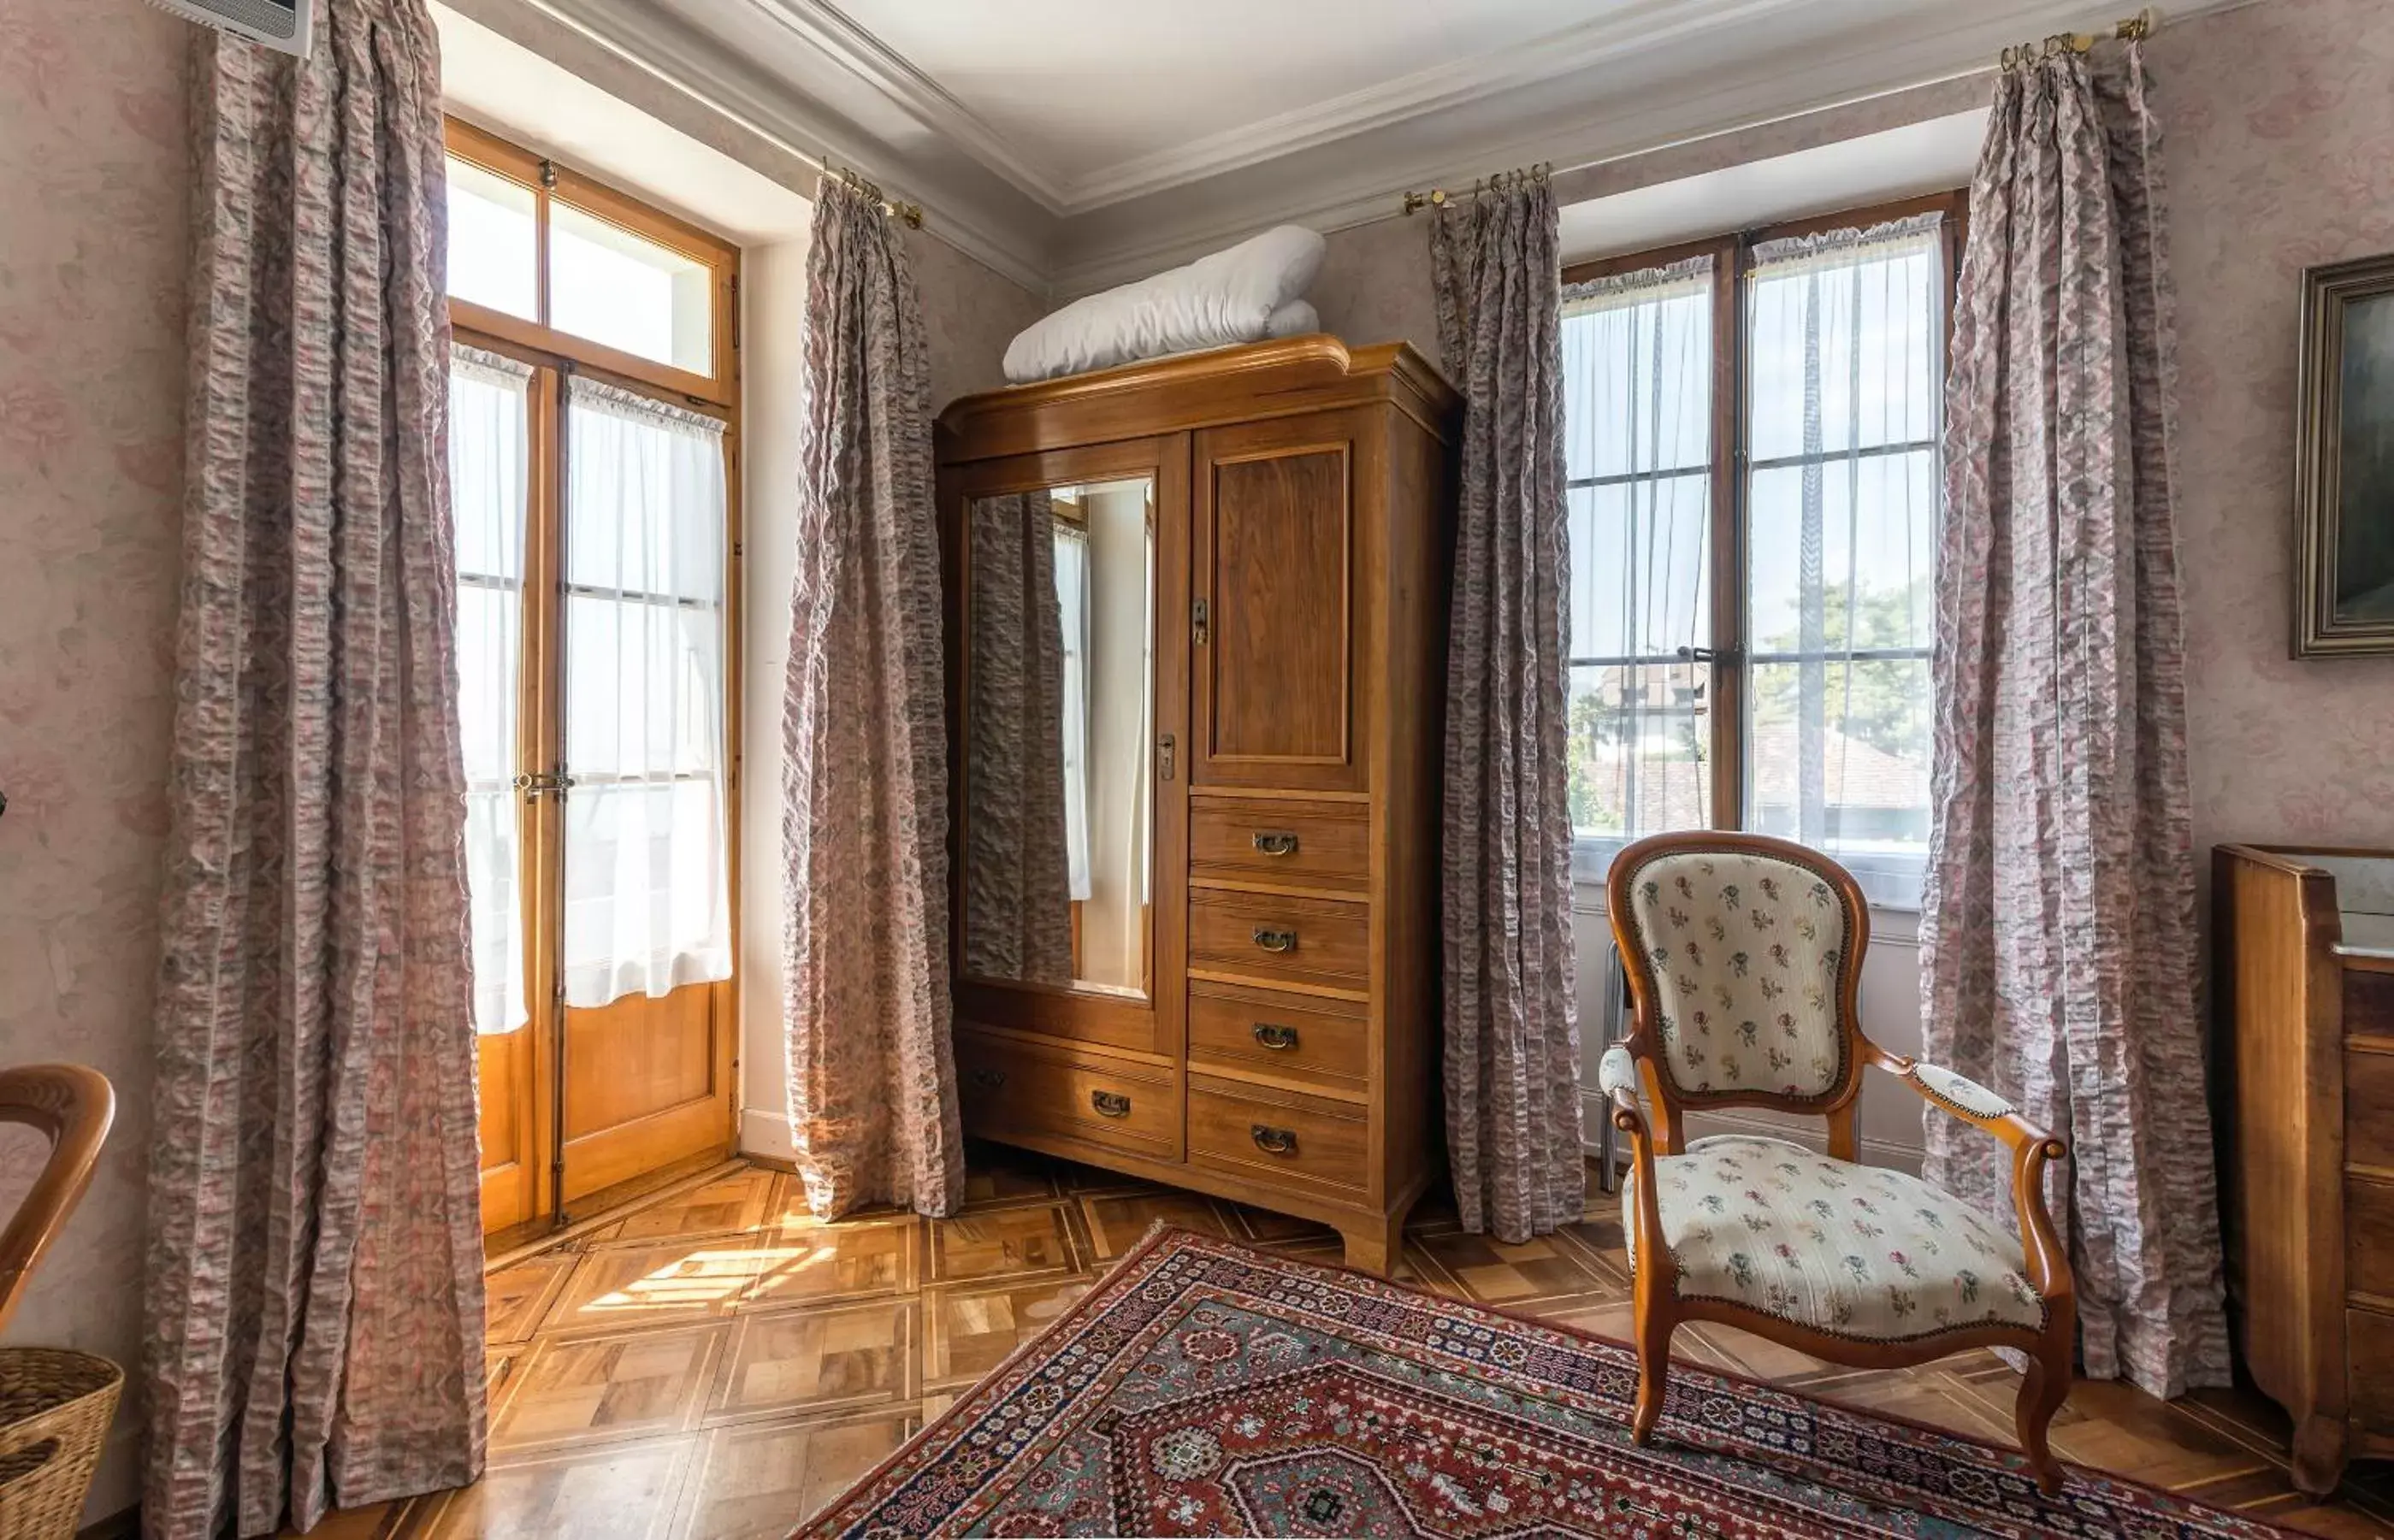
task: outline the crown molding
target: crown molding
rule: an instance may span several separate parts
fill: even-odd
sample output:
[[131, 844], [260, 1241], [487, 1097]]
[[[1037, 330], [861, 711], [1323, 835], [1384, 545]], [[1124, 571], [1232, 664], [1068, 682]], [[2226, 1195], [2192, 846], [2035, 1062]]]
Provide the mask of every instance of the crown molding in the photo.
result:
[[[444, 0], [462, 14], [528, 46], [554, 49], [560, 31], [601, 58], [558, 61], [590, 75], [594, 65], [612, 65], [608, 74], [634, 76], [663, 88], [636, 102], [811, 198], [811, 176], [791, 179], [792, 162], [813, 167], [827, 158], [927, 208], [926, 231], [1035, 294], [1047, 295], [1046, 255], [1055, 227], [1053, 215], [943, 135], [932, 140], [938, 152], [907, 154], [754, 66], [650, 0]], [[691, 124], [691, 113], [717, 121], [712, 124]]]
[[[1552, 161], [1565, 202], [1595, 195], [1590, 169], [1779, 121], [1848, 107], [1924, 85], [1991, 73], [2002, 46], [2085, 23], [2087, 0], [1644, 0], [1563, 32], [1474, 59], [1445, 61], [1387, 83], [1072, 178], [1046, 167], [827, 0], [449, 0], [458, 10], [506, 34], [506, 17], [536, 14], [605, 53], [612, 75], [633, 71], [664, 87], [639, 105], [714, 115], [771, 150], [750, 162], [791, 186], [790, 165], [826, 155], [927, 209], [926, 231], [1044, 298], [1083, 294], [1186, 261], [1280, 222], [1329, 230], [1395, 216], [1403, 188], [1465, 184], [1493, 167]], [[2197, 16], [2264, 0], [2178, 0], [2161, 39]]]
[[1060, 177], [1034, 163], [996, 128], [835, 7], [820, 0], [750, 0], [760, 11], [881, 95], [927, 130], [940, 136], [1036, 200], [1048, 213], [1066, 213], [1069, 193]]
[[1814, 0], [1740, 0], [1699, 12], [1681, 0], [1640, 0], [1590, 21], [1482, 55], [1443, 61], [1418, 72], [1100, 169], [1064, 185], [1060, 213], [1074, 215], [1198, 181], [1391, 126], [1441, 110], [1788, 10], [1802, 9]]
[[[1894, 4], [1755, 1], [1740, 11], [1745, 33], [1792, 33], [1749, 42], [1736, 58], [1697, 30], [1674, 34], [1677, 46], [1703, 46], [1705, 70], [1624, 79], [1646, 64], [1648, 49], [1628, 45], [1607, 52], [1589, 40], [1574, 66], [1539, 81], [1517, 80], [1383, 124], [1373, 133], [1339, 139], [1066, 218], [1053, 248], [1047, 273], [1058, 299], [1085, 294], [1188, 261], [1275, 224], [1296, 223], [1327, 232], [1397, 216], [1402, 189], [1465, 185], [1492, 168], [1551, 160], [1563, 200], [1594, 195], [1570, 185], [1592, 168], [1785, 120], [1854, 106], [1919, 87], [1992, 74], [2004, 46], [2082, 22], [2085, 0], [2011, 0], [1928, 15], [1903, 16]], [[2161, 35], [2200, 15], [2258, 4], [2264, 0], [2181, 0]], [[1835, 9], [1847, 24], [1826, 31], [1811, 23]], [[1871, 8], [1897, 15], [1893, 22], [1870, 22]]]

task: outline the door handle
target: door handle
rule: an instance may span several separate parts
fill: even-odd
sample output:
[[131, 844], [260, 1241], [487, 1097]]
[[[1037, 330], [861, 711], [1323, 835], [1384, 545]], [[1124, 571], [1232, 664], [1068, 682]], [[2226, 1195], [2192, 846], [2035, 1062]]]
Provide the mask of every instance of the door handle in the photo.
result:
[[1251, 1126], [1251, 1138], [1257, 1148], [1270, 1154], [1279, 1155], [1292, 1155], [1296, 1151], [1297, 1138], [1293, 1130], [1256, 1124]]
[[1299, 847], [1299, 836], [1294, 832], [1281, 831], [1257, 831], [1251, 837], [1254, 850], [1269, 856], [1286, 856], [1296, 854]]
[[1101, 1090], [1092, 1090], [1091, 1095], [1091, 1106], [1099, 1116], [1114, 1119], [1125, 1118], [1131, 1111], [1131, 1100], [1128, 1096]]
[[1296, 1048], [1299, 1040], [1297, 1030], [1293, 1027], [1276, 1024], [1258, 1022], [1253, 1024], [1253, 1037], [1257, 1043], [1268, 1050], [1285, 1051]]
[[1007, 1077], [1004, 1072], [992, 1069], [980, 1069], [973, 1072], [971, 1078], [975, 1087], [985, 1090], [995, 1090], [1003, 1087], [1006, 1082]]
[[1293, 930], [1277, 930], [1258, 927], [1252, 930], [1252, 938], [1256, 946], [1268, 952], [1285, 953], [1293, 951], [1297, 944], [1297, 933]]
[[1176, 774], [1177, 742], [1175, 735], [1165, 734], [1160, 737], [1158, 747], [1161, 779], [1167, 782], [1172, 781]]

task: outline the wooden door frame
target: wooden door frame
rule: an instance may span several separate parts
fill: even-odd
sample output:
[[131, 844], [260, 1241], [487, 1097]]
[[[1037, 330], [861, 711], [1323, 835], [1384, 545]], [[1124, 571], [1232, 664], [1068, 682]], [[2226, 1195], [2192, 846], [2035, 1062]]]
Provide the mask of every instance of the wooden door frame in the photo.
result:
[[[444, 124], [449, 153], [531, 190], [535, 209], [536, 319], [527, 320], [463, 300], [449, 301], [454, 340], [533, 367], [524, 562], [523, 674], [519, 698], [519, 763], [555, 774], [563, 763], [562, 539], [565, 481], [564, 378], [574, 373], [723, 422], [725, 466], [722, 747], [726, 879], [733, 971], [728, 978], [705, 986], [715, 1031], [709, 1079], [727, 1103], [721, 1141], [700, 1154], [717, 1159], [737, 1148], [742, 1113], [740, 1041], [744, 652], [744, 528], [739, 286], [742, 254], [738, 245], [453, 116]], [[548, 326], [548, 208], [554, 200], [707, 266], [712, 276], [710, 372], [703, 375], [629, 354]], [[566, 1169], [562, 1001], [563, 806], [554, 795], [520, 806], [520, 889], [525, 903], [529, 1048], [514, 1051], [530, 1084], [518, 1091], [519, 1125], [533, 1143], [529, 1220], [544, 1216], [561, 1223], [572, 1180]]]

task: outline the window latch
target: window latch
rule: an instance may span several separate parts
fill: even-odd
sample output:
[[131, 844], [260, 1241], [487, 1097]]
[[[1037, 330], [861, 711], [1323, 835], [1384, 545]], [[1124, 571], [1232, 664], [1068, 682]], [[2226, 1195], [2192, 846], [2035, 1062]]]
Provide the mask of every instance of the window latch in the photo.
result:
[[1709, 664], [1716, 663], [1734, 664], [1743, 661], [1743, 647], [1737, 646], [1719, 648], [1683, 646], [1676, 649], [1676, 655], [1680, 660]]

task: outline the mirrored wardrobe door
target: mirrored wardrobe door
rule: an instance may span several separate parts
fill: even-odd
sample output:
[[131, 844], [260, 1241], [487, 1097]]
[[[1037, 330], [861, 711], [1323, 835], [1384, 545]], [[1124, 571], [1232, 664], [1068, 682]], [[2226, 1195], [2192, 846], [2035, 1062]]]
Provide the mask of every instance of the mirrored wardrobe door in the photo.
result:
[[1162, 985], [1157, 954], [1159, 894], [1170, 892], [1160, 867], [1159, 792], [1178, 783], [1177, 736], [1161, 721], [1158, 694], [1160, 466], [1125, 460], [1122, 450], [971, 466], [942, 502], [947, 511], [954, 681], [955, 965], [960, 999], [978, 1019], [1137, 1049], [1152, 1049]]

